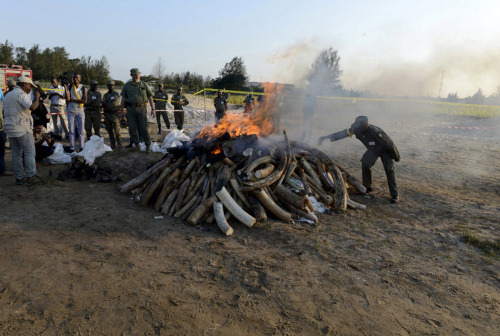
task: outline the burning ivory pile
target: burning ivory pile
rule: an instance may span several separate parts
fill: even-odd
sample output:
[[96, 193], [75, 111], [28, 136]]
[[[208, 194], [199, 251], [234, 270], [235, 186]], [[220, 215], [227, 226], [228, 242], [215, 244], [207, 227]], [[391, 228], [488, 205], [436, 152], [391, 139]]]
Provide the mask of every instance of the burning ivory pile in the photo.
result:
[[287, 223], [302, 217], [316, 223], [315, 207], [308, 196], [313, 196], [327, 207], [337, 211], [345, 211], [347, 207], [362, 209], [366, 206], [350, 201], [346, 187], [346, 182], [364, 195], [367, 191], [358, 181], [319, 150], [301, 142], [289, 141], [284, 131], [285, 141], [279, 142], [266, 139], [259, 141], [256, 135], [244, 136], [234, 139], [228, 135], [213, 141], [205, 141], [200, 137], [182, 147], [175, 148], [151, 168], [121, 187], [121, 192], [131, 192], [141, 205], [154, 205], [155, 210], [185, 220], [194, 225], [198, 224], [202, 219], [209, 223], [215, 222], [224, 234], [231, 235], [233, 231], [227, 220], [232, 216], [245, 225], [251, 227], [257, 222], [266, 221], [269, 214]]

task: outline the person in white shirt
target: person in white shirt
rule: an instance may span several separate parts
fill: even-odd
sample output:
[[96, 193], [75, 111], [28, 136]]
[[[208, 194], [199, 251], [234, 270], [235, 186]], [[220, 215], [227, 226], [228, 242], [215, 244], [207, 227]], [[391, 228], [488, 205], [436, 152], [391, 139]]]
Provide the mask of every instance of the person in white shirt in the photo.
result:
[[[38, 90], [34, 90], [34, 98], [32, 102], [30, 95], [32, 87], [36, 88], [30, 77], [21, 76], [18, 80], [18, 86], [5, 97], [4, 102], [4, 132], [9, 138], [12, 154], [12, 162], [14, 169], [14, 173], [16, 180], [16, 184], [21, 185], [25, 183], [29, 185], [34, 185], [36, 177], [35, 146], [33, 139], [33, 119], [30, 112], [37, 109], [40, 102], [40, 94]], [[25, 167], [23, 167], [23, 151], [24, 153], [24, 163]]]
[[[65, 94], [63, 86], [58, 85], [57, 79], [54, 77], [51, 78], [52, 87], [49, 88], [49, 97], [51, 101], [50, 110], [51, 115], [54, 128], [54, 134], [57, 136], [62, 135], [62, 131], [64, 131], [65, 137], [69, 139], [69, 133], [67, 124], [66, 120], [65, 107], [66, 103], [64, 94]], [[58, 126], [58, 119], [61, 124], [61, 130]]]
[[81, 79], [81, 74], [75, 73], [72, 78], [72, 84], [65, 86], [65, 93], [67, 104], [67, 112], [70, 143], [71, 149], [75, 150], [75, 123], [77, 124], [80, 149], [83, 149], [85, 133], [84, 126], [85, 118], [84, 109], [83, 107], [87, 99], [87, 93], [83, 85], [80, 85]]

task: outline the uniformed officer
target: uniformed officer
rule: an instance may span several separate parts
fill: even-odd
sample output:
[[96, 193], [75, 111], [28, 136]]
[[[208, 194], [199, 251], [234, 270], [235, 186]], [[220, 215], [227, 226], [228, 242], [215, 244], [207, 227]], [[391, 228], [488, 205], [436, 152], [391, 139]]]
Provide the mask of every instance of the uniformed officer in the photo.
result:
[[217, 95], [218, 96], [214, 98], [215, 116], [216, 124], [218, 124], [221, 119], [226, 115], [227, 107], [227, 100], [222, 95], [222, 91], [218, 89]]
[[397, 148], [392, 140], [383, 130], [376, 126], [369, 124], [367, 116], [359, 116], [351, 126], [351, 128], [319, 138], [318, 145], [321, 145], [323, 140], [330, 139], [331, 142], [349, 137], [354, 134], [358, 140], [362, 142], [368, 150], [366, 151], [361, 160], [362, 166], [363, 185], [366, 187], [368, 192], [372, 192], [372, 167], [380, 156], [385, 170], [389, 187], [390, 193], [392, 197], [391, 202], [393, 204], [399, 201], [396, 177], [394, 169], [394, 161], [399, 162], [400, 156]]
[[107, 82], [108, 91], [104, 95], [102, 104], [103, 108], [104, 120], [105, 127], [109, 135], [112, 150], [116, 145], [120, 148], [122, 148], [121, 138], [120, 115], [120, 96], [118, 92], [114, 91], [114, 85], [115, 83], [112, 79]]
[[136, 149], [139, 145], [139, 135], [141, 135], [144, 140], [146, 147], [146, 153], [151, 153], [150, 146], [151, 143], [148, 129], [147, 112], [147, 102], [149, 101], [151, 108], [151, 115], [155, 118], [155, 112], [153, 98], [153, 94], [147, 83], [140, 80], [141, 73], [139, 69], [134, 68], [129, 71], [133, 81], [126, 82], [123, 87], [121, 93], [122, 98], [121, 105], [122, 116], [124, 116], [125, 106], [127, 109], [127, 119], [131, 144], [135, 145]]
[[161, 134], [161, 117], [163, 117], [163, 119], [168, 130], [169, 128], [170, 130], [170, 124], [167, 111], [164, 111], [158, 112], [158, 110], [166, 110], [167, 106], [168, 94], [164, 91], [163, 90], [163, 84], [159, 83], [161, 84], [158, 84], [158, 90], [154, 92], [154, 99], [155, 103], [156, 115], [158, 127], [158, 134]]
[[102, 95], [97, 89], [98, 82], [93, 79], [90, 83], [90, 89], [87, 93], [87, 100], [84, 106], [85, 108], [85, 129], [88, 141], [92, 135], [92, 127], [94, 130], [94, 135], [100, 136], [100, 130], [101, 120], [100, 109], [102, 101]]
[[171, 100], [174, 110], [182, 110], [180, 111], [174, 111], [174, 117], [176, 125], [179, 130], [183, 129], [184, 119], [184, 114], [183, 107], [189, 104], [189, 102], [183, 94], [182, 96], [182, 87], [177, 88], [177, 94], [174, 94]]
[[245, 107], [244, 114], [251, 114], [251, 113], [255, 106], [255, 99], [254, 99], [252, 94], [249, 94], [245, 99], [243, 102]]
[[312, 93], [308, 92], [305, 97], [304, 101], [303, 112], [303, 135], [302, 140], [305, 141], [309, 141], [312, 134], [315, 108], [317, 104], [316, 98]]
[[224, 87], [222, 94], [222, 98], [223, 96], [226, 100], [227, 102], [229, 99], [230, 94], [227, 92], [225, 88]]

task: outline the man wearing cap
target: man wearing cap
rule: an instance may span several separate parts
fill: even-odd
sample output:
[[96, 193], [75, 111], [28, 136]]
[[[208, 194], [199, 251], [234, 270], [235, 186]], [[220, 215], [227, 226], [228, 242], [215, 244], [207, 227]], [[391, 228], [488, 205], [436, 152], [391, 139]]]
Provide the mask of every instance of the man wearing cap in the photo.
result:
[[93, 79], [90, 83], [90, 89], [87, 94], [87, 99], [85, 105], [85, 129], [88, 141], [92, 135], [92, 127], [94, 130], [94, 135], [100, 136], [100, 128], [101, 122], [100, 107], [102, 103], [102, 95], [97, 89], [98, 82]]
[[[58, 84], [56, 77], [52, 77], [51, 80], [52, 87], [49, 88], [49, 97], [51, 101], [50, 110], [51, 115], [54, 128], [54, 134], [57, 136], [61, 135], [63, 130], [66, 138], [69, 138], [69, 133], [64, 108], [66, 104], [64, 97], [64, 87]], [[59, 129], [58, 124], [58, 120], [60, 121], [62, 130]]]
[[104, 120], [105, 127], [109, 135], [112, 150], [114, 149], [117, 143], [118, 148], [122, 148], [121, 138], [120, 115], [120, 97], [118, 92], [114, 91], [114, 87], [115, 83], [112, 79], [107, 82], [108, 91], [104, 95], [102, 105], [103, 106]]
[[153, 94], [147, 84], [140, 80], [141, 72], [136, 67], [130, 70], [132, 81], [127, 82], [123, 87], [121, 93], [122, 98], [121, 105], [122, 117], [126, 106], [127, 110], [127, 119], [131, 143], [137, 148], [139, 144], [139, 133], [144, 140], [146, 147], [146, 153], [151, 153], [150, 146], [151, 143], [148, 129], [147, 112], [147, 102], [149, 101], [151, 108], [151, 115], [155, 118], [155, 111], [153, 99]]
[[13, 91], [16, 86], [16, 81], [14, 80], [9, 80], [7, 81], [8, 91], [7, 90], [4, 94], [5, 97], [9, 92]]
[[183, 129], [184, 119], [184, 114], [183, 107], [189, 104], [189, 102], [183, 94], [182, 96], [182, 87], [177, 88], [177, 94], [173, 94], [171, 101], [175, 111], [174, 112], [174, 117], [176, 125], [179, 130]]
[[80, 149], [83, 149], [85, 132], [84, 128], [85, 120], [84, 105], [87, 101], [87, 91], [84, 86], [80, 84], [81, 80], [81, 74], [76, 73], [71, 76], [71, 84], [65, 88], [65, 93], [67, 104], [67, 112], [70, 143], [71, 149], [75, 150], [75, 124], [77, 124]]
[[215, 119], [217, 125], [221, 119], [226, 115], [227, 107], [227, 100], [222, 95], [222, 91], [218, 89], [217, 95], [214, 99], [215, 115]]
[[[32, 100], [30, 96], [31, 89], [36, 87], [30, 78], [22, 76], [18, 81], [18, 86], [5, 97], [3, 107], [5, 113], [4, 128], [4, 132], [9, 138], [12, 154], [12, 162], [14, 169], [14, 173], [16, 180], [16, 184], [21, 185], [25, 183], [29, 185], [33, 185], [37, 182], [34, 181], [36, 173], [35, 150], [35, 146], [33, 140], [33, 119], [30, 112], [37, 109], [40, 102], [40, 94], [38, 90], [34, 90], [34, 99]], [[24, 154], [24, 168], [23, 165], [23, 152]]]
[[400, 156], [397, 148], [392, 140], [383, 130], [376, 126], [369, 124], [367, 116], [359, 116], [351, 126], [351, 128], [319, 138], [318, 145], [321, 145], [323, 140], [330, 139], [331, 142], [349, 137], [353, 135], [364, 144], [367, 149], [361, 160], [362, 166], [363, 185], [366, 187], [368, 192], [372, 192], [372, 167], [380, 156], [385, 170], [389, 187], [390, 193], [392, 197], [391, 202], [393, 204], [399, 201], [396, 177], [394, 169], [394, 161], [399, 162]]
[[156, 115], [158, 127], [158, 134], [161, 134], [161, 117], [163, 117], [163, 119], [168, 130], [169, 128], [170, 130], [170, 124], [167, 111], [161, 111], [159, 114], [158, 110], [166, 110], [167, 105], [166, 104], [168, 99], [168, 95], [163, 89], [163, 84], [159, 82], [158, 86], [158, 90], [154, 92], [154, 96]]

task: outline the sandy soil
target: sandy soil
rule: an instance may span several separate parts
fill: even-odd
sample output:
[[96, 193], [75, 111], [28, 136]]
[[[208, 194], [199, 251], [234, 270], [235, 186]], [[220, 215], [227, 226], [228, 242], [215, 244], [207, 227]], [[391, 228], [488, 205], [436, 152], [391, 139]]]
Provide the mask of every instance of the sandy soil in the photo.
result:
[[[0, 177], [0, 329], [2, 335], [388, 335], [497, 335], [500, 328], [500, 265], [498, 257], [486, 256], [474, 247], [460, 242], [464, 229], [489, 240], [500, 239], [500, 141], [496, 134], [486, 137], [452, 130], [424, 127], [422, 118], [395, 118], [391, 116], [374, 116], [372, 123], [385, 129], [397, 143], [404, 159], [396, 165], [402, 202], [390, 206], [384, 172], [379, 162], [374, 169], [376, 191], [374, 200], [353, 194], [353, 199], [367, 205], [367, 210], [320, 215], [320, 226], [314, 227], [304, 224], [291, 225], [272, 220], [250, 229], [233, 222], [235, 236], [224, 238], [215, 227], [204, 225], [195, 228], [167, 216], [158, 220], [155, 210], [138, 206], [130, 197], [117, 191], [121, 183], [80, 182], [75, 180], [53, 181], [30, 188], [15, 186], [13, 178]], [[123, 173], [125, 181], [141, 172], [159, 156], [121, 150], [104, 155], [97, 163]], [[364, 149], [356, 139], [323, 145], [323, 150], [360, 178], [360, 159]], [[330, 130], [322, 130], [325, 120], [321, 115], [316, 120], [317, 134], [326, 134], [349, 126], [354, 116], [340, 116]], [[475, 122], [472, 118], [426, 116], [426, 121], [441, 126]], [[49, 170], [62, 171], [64, 165], [39, 168], [41, 177], [47, 176]], [[11, 169], [10, 154], [7, 150], [7, 166]], [[301, 132], [291, 130], [292, 138]]]

